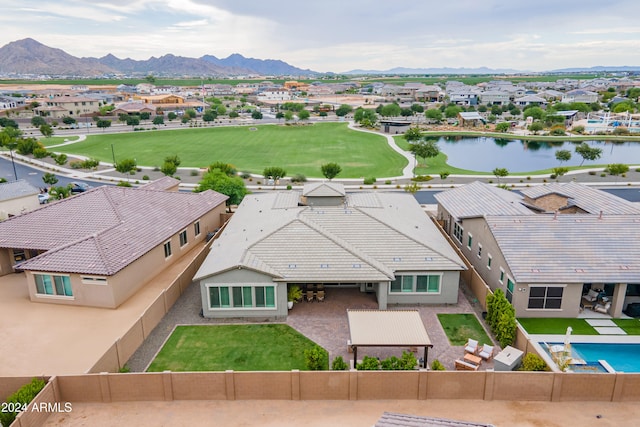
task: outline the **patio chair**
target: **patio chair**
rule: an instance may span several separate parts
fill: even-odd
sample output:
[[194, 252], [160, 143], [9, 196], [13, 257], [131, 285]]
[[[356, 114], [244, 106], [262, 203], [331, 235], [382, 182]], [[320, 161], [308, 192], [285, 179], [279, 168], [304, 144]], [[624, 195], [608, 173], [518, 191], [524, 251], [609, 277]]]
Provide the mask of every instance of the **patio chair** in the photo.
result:
[[316, 296], [317, 300], [320, 302], [324, 301], [325, 296], [325, 292], [323, 291], [317, 291]]
[[455, 361], [455, 370], [465, 370], [476, 371], [479, 369], [479, 365], [475, 365], [471, 363], [467, 362], [463, 360], [458, 359], [456, 360]]
[[307, 302], [312, 302], [314, 298], [314, 292], [312, 291], [306, 291], [306, 298]]
[[596, 304], [593, 310], [600, 313], [607, 314], [611, 306], [611, 302], [607, 302], [603, 305], [604, 304]]
[[476, 354], [476, 353], [478, 349], [478, 341], [472, 339], [468, 339], [468, 341], [464, 349], [466, 354], [467, 353]]
[[489, 360], [491, 359], [493, 355], [494, 347], [490, 345], [486, 344], [484, 344], [482, 350], [477, 354], [485, 360]]

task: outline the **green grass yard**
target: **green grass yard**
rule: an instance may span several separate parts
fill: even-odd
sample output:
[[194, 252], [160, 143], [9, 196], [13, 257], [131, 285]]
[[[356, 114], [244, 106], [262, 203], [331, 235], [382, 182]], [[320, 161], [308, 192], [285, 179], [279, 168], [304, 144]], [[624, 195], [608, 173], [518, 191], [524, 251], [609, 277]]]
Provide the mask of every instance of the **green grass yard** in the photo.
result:
[[313, 348], [316, 344], [287, 325], [275, 324], [267, 325], [213, 325], [177, 326], [174, 331], [148, 369], [149, 372], [176, 371], [222, 371], [226, 370], [247, 371], [270, 371], [300, 369], [307, 370], [303, 350]]
[[342, 171], [338, 178], [387, 177], [400, 175], [408, 161], [391, 149], [383, 136], [350, 130], [345, 123], [320, 123], [303, 126], [262, 125], [256, 126], [205, 128], [135, 132], [120, 134], [91, 135], [84, 142], [56, 148], [56, 151], [93, 157], [103, 161], [112, 162], [112, 145], [117, 159], [134, 158], [141, 166], [161, 166], [166, 156], [177, 154], [182, 162], [181, 167], [205, 167], [216, 161], [234, 164], [238, 170], [261, 174], [266, 166], [281, 166], [287, 171], [287, 175], [303, 174], [309, 177], [321, 177], [320, 165], [333, 161], [341, 165]]
[[[583, 319], [567, 318], [519, 318], [518, 321], [525, 330], [530, 334], [538, 334], [561, 335], [566, 334], [567, 327], [572, 326], [572, 335], [599, 335], [599, 333]], [[611, 319], [614, 323], [622, 329], [629, 335], [640, 335], [640, 319]]]
[[451, 345], [458, 346], [466, 344], [469, 338], [479, 341], [479, 345], [486, 344], [492, 345], [492, 342], [484, 330], [477, 318], [474, 314], [438, 314], [437, 316], [448, 338]]

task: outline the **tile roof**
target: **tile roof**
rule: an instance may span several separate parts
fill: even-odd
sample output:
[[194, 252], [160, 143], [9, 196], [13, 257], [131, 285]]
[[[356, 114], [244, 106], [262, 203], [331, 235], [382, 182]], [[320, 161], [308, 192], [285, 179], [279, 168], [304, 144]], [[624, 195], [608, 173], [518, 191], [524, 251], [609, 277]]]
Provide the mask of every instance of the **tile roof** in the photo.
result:
[[640, 215], [560, 215], [535, 215], [533, 216], [487, 216], [486, 221], [516, 281], [524, 283], [640, 283]]
[[344, 185], [340, 183], [325, 182], [316, 183], [306, 184], [303, 189], [303, 196], [318, 197], [327, 197], [325, 196], [338, 197], [343, 196], [346, 194], [344, 189]]
[[[411, 195], [392, 193], [376, 193], [377, 202], [367, 207], [354, 206], [351, 195], [347, 195], [347, 206], [301, 206], [290, 204], [288, 208], [278, 201], [281, 196], [277, 193], [265, 193], [246, 197], [221, 235], [213, 244], [209, 255], [195, 276], [199, 279], [240, 267], [257, 270], [286, 281], [314, 281], [337, 282], [360, 281], [387, 281], [393, 279], [395, 271], [424, 271], [461, 270], [466, 267]], [[365, 200], [360, 194], [353, 197]]]
[[598, 214], [602, 211], [605, 214], [613, 215], [640, 214], [640, 208], [633, 203], [603, 191], [581, 184], [571, 182], [569, 183], [556, 183], [540, 186], [531, 187], [521, 190], [522, 194], [532, 199], [536, 199], [551, 194], [556, 194], [564, 196], [570, 199], [568, 203], [571, 206], [576, 206], [592, 214]]
[[169, 189], [179, 185], [180, 184], [180, 180], [174, 178], [169, 176], [165, 176], [155, 180], [139, 187], [140, 189], [151, 190], [166, 191]]
[[35, 211], [15, 217], [0, 223], [0, 247], [46, 250], [46, 252], [21, 264], [22, 269], [31, 270], [106, 275], [114, 274], [227, 200], [227, 196], [211, 191], [196, 193], [168, 192], [110, 186], [102, 186], [70, 198], [49, 204]]
[[516, 193], [476, 181], [475, 182], [453, 189], [439, 193], [434, 196], [441, 206], [457, 219], [480, 217], [487, 215], [534, 215], [536, 214], [523, 205], [523, 198]]
[[24, 180], [17, 180], [4, 183], [0, 183], [0, 201], [9, 200], [22, 197], [39, 194], [39, 189], [33, 186]]

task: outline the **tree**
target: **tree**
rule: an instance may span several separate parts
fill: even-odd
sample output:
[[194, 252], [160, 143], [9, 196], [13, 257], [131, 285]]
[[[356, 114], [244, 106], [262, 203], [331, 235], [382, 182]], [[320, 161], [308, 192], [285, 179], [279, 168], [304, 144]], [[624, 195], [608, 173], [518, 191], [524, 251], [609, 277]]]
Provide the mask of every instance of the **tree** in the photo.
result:
[[345, 116], [353, 111], [353, 109], [350, 105], [346, 104], [343, 104], [335, 110], [335, 114], [339, 117], [341, 117]]
[[171, 121], [176, 119], [177, 118], [177, 114], [174, 112], [170, 112], [167, 114], [167, 118]]
[[286, 170], [281, 167], [274, 166], [265, 168], [262, 175], [267, 179], [272, 179], [274, 183], [274, 188], [279, 179], [285, 176], [286, 174]]
[[191, 108], [186, 110], [185, 111], [184, 115], [190, 119], [195, 119], [197, 115], [195, 110]]
[[231, 118], [237, 118], [239, 117], [239, 113], [235, 110], [231, 110], [233, 111], [230, 111], [228, 115], [230, 119]]
[[610, 175], [616, 176], [624, 174], [628, 172], [629, 170], [629, 166], [625, 164], [609, 164], [606, 169]]
[[202, 120], [206, 122], [210, 122], [214, 121], [217, 117], [217, 112], [213, 110], [208, 110], [203, 114], [202, 119]]
[[439, 148], [436, 141], [430, 140], [421, 140], [414, 143], [410, 144], [409, 151], [414, 154], [417, 163], [417, 158], [419, 157], [425, 160], [425, 163], [428, 158], [436, 157], [440, 152]]
[[429, 109], [425, 111], [425, 115], [426, 119], [433, 121], [436, 123], [440, 123], [441, 122], [443, 118], [443, 114], [440, 110], [436, 109]]
[[50, 187], [49, 192], [50, 196], [54, 199], [59, 200], [69, 197], [71, 194], [71, 187], [69, 184], [68, 186], [64, 186]]
[[163, 116], [158, 115], [156, 116], [155, 116], [152, 122], [155, 125], [160, 125], [164, 124], [164, 120]]
[[446, 118], [453, 118], [457, 117], [458, 113], [462, 112], [463, 110], [460, 106], [454, 105], [450, 105], [445, 108], [444, 113], [444, 114]]
[[152, 84], [155, 83], [156, 79], [152, 74], [150, 74], [145, 77], [145, 81]]
[[544, 129], [544, 125], [539, 121], [536, 121], [532, 123], [528, 128], [529, 131], [533, 132], [533, 134], [537, 134], [540, 131]]
[[602, 154], [602, 149], [595, 147], [590, 147], [587, 143], [583, 142], [575, 148], [575, 152], [582, 157], [582, 161], [580, 164], [581, 167], [585, 160], [594, 161], [600, 158]]
[[213, 171], [214, 169], [218, 169], [224, 173], [229, 176], [235, 176], [237, 173], [236, 167], [230, 164], [218, 161], [213, 163], [208, 167], [208, 171]]
[[135, 160], [130, 158], [120, 160], [116, 165], [115, 168], [118, 172], [125, 174], [129, 173], [137, 168], [137, 164]]
[[394, 103], [389, 104], [385, 105], [380, 109], [380, 114], [384, 117], [396, 117], [401, 115], [401, 108], [398, 104]]
[[75, 118], [69, 116], [65, 116], [64, 118], [63, 116], [62, 122], [67, 125], [71, 125], [76, 123], [77, 122]]
[[415, 103], [411, 105], [410, 109], [415, 113], [422, 113], [424, 112], [424, 108], [422, 105]]
[[422, 137], [422, 133], [418, 127], [410, 127], [403, 135], [403, 137], [407, 142], [412, 143], [421, 139]]
[[181, 164], [181, 160], [178, 155], [173, 155], [165, 157], [164, 162], [168, 162], [172, 163], [177, 167]]
[[257, 120], [259, 120], [263, 118], [263, 113], [258, 110], [254, 110], [251, 115], [252, 119]]
[[56, 155], [54, 159], [56, 163], [57, 164], [61, 166], [66, 164], [68, 157], [66, 154], [63, 153]]
[[34, 116], [33, 118], [32, 116], [31, 122], [32, 126], [39, 128], [41, 126], [47, 124], [45, 119], [43, 117], [39, 116]]
[[151, 116], [150, 112], [146, 111], [140, 113], [140, 120], [149, 120]]
[[279, 120], [279, 119], [283, 119], [285, 116], [283, 112], [277, 112], [275, 116], [275, 118]]
[[535, 120], [544, 120], [545, 116], [545, 111], [541, 108], [536, 106], [532, 106], [525, 109], [523, 113], [524, 117], [524, 118], [531, 117]]
[[248, 192], [243, 180], [239, 177], [235, 176], [229, 176], [224, 172], [217, 168], [215, 168], [205, 173], [202, 179], [194, 191], [197, 192], [201, 192], [209, 189], [225, 195], [229, 197], [226, 202], [229, 212], [231, 212], [231, 206], [239, 204]]
[[509, 175], [509, 173], [508, 169], [504, 168], [495, 168], [492, 173], [495, 175], [498, 181], [498, 184], [500, 184], [500, 178], [505, 177]]
[[225, 115], [227, 113], [227, 109], [223, 105], [219, 105], [216, 109], [217, 114], [218, 116]]
[[321, 169], [322, 173], [327, 179], [331, 180], [341, 173], [342, 169], [338, 164], [334, 162], [332, 162], [321, 165]]
[[572, 155], [570, 150], [557, 150], [555, 153], [555, 157], [560, 163], [569, 161], [571, 159]]
[[497, 132], [506, 133], [510, 128], [511, 127], [510, 123], [506, 122], [502, 122], [497, 124], [496, 123], [495, 129]]
[[164, 160], [165, 161], [160, 169], [161, 172], [166, 176], [173, 176], [177, 171], [177, 166], [173, 162]]
[[101, 119], [100, 119], [96, 122], [96, 126], [99, 128], [103, 129], [103, 130], [111, 126], [111, 120]]
[[309, 111], [305, 110], [301, 110], [303, 111], [298, 112], [297, 117], [298, 115], [299, 120], [305, 120], [309, 119], [310, 115]]
[[50, 173], [46, 172], [48, 173], [43, 174], [42, 178], [43, 182], [49, 186], [51, 186], [55, 185], [58, 181], [57, 177], [54, 174]]
[[52, 136], [54, 132], [51, 126], [47, 124], [42, 124], [39, 129], [42, 135], [48, 138]]
[[554, 167], [556, 168], [552, 168], [552, 175], [551, 177], [552, 179], [554, 174], [556, 178], [558, 178], [566, 174], [569, 170], [567, 167]]
[[286, 122], [293, 120], [293, 113], [290, 111], [285, 111], [284, 116], [285, 123]]
[[126, 120], [126, 124], [133, 127], [139, 125], [140, 123], [140, 118], [137, 116], [128, 116]]
[[360, 124], [365, 127], [372, 127], [376, 125], [377, 119], [377, 115], [375, 111], [370, 109], [359, 108], [354, 111], [354, 121]]

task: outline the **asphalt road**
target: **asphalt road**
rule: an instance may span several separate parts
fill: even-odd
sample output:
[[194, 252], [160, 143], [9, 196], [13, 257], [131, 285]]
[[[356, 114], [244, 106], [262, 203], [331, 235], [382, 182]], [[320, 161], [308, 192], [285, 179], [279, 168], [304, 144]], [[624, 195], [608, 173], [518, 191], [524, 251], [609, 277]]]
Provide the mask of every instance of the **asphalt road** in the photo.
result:
[[[44, 186], [42, 179], [43, 172], [37, 169], [15, 162], [16, 171], [19, 179], [25, 179], [32, 185], [39, 188]], [[640, 189], [627, 187], [623, 188], [602, 189], [605, 191], [632, 202], [640, 202]], [[415, 197], [420, 204], [438, 204], [433, 196], [442, 190], [424, 190], [416, 193]], [[10, 181], [14, 179], [14, 175], [11, 161], [3, 157], [0, 157], [0, 177], [3, 177]], [[96, 182], [77, 179], [58, 175], [59, 185], [66, 185], [71, 182], [83, 182], [96, 187]], [[101, 183], [98, 185], [105, 185], [105, 183]]]

